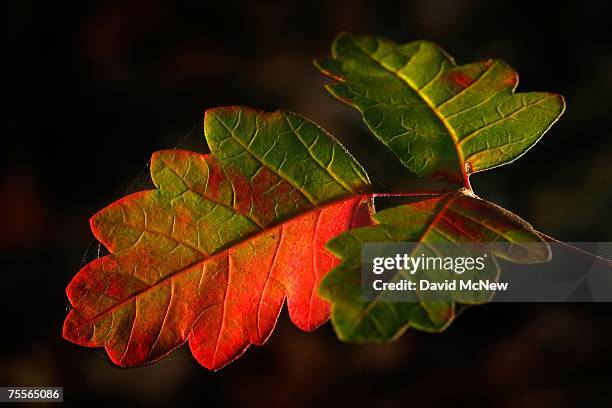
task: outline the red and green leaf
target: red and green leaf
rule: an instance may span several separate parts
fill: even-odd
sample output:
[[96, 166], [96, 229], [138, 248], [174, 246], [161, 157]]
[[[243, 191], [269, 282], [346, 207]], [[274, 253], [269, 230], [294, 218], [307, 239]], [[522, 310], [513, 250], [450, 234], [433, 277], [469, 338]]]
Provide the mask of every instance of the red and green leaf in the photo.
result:
[[329, 304], [315, 294], [321, 279], [338, 261], [324, 250], [324, 243], [338, 234], [367, 221], [369, 180], [361, 167], [335, 139], [313, 123], [295, 114], [284, 112], [265, 113], [246, 108], [232, 107], [208, 110], [205, 115], [205, 134], [211, 150], [210, 156], [178, 149], [154, 153], [151, 162], [151, 175], [157, 189], [135, 193], [115, 202], [92, 217], [91, 226], [96, 237], [111, 253], [88, 264], [70, 282], [66, 292], [73, 307], [64, 324], [64, 338], [87, 347], [104, 347], [113, 362], [122, 366], [133, 366], [157, 360], [187, 341], [195, 358], [208, 369], [218, 369], [238, 357], [251, 344], [262, 345], [272, 332], [285, 298], [293, 322], [302, 330], [313, 330], [329, 318]]
[[[415, 242], [426, 248], [427, 244], [469, 242], [497, 242], [496, 246], [491, 248], [491, 255], [508, 261], [520, 263], [535, 263], [547, 261], [550, 257], [550, 249], [528, 223], [503, 208], [461, 192], [454, 192], [414, 203], [402, 205], [379, 212], [372, 216], [375, 225], [353, 229], [332, 239], [326, 247], [343, 262], [325, 276], [319, 288], [319, 293], [332, 303], [332, 322], [339, 338], [350, 342], [376, 342], [394, 340], [410, 327], [425, 331], [441, 331], [451, 323], [455, 315], [455, 303], [472, 304], [482, 303], [488, 301], [489, 293], [458, 292], [456, 298], [441, 302], [390, 302], [377, 298], [372, 301], [365, 301], [361, 295], [361, 244], [368, 242]], [[500, 271], [495, 259], [485, 270], [478, 272], [478, 279], [497, 279]], [[435, 281], [442, 281], [451, 276], [444, 276], [444, 271], [423, 271], [425, 277]], [[435, 251], [437, 256], [446, 256], [439, 248]]]

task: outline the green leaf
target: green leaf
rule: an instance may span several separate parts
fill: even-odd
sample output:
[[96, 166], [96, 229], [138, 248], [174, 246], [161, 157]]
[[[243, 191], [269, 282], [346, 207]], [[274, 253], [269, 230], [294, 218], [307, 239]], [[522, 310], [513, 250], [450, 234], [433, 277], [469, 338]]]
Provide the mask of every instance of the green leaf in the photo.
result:
[[[238, 173], [249, 180], [258, 176], [261, 168], [271, 170], [303, 196], [308, 206], [316, 206], [339, 196], [354, 194], [369, 190], [369, 181], [364, 171], [345, 148], [328, 133], [312, 122], [294, 113], [278, 111], [268, 114], [251, 109], [237, 108], [209, 109], [205, 122], [205, 133], [213, 156], [231, 173]], [[286, 211], [280, 211], [281, 218]], [[288, 213], [295, 212], [292, 208]], [[259, 180], [253, 179], [254, 184]]]
[[561, 115], [565, 106], [562, 96], [543, 92], [514, 93], [518, 80], [518, 74], [501, 60], [490, 60], [457, 66], [452, 57], [436, 45], [426, 41], [417, 41], [399, 45], [391, 41], [375, 37], [359, 37], [343, 32], [333, 43], [332, 58], [315, 61], [316, 66], [324, 73], [340, 82], [326, 86], [332, 95], [359, 110], [365, 122], [377, 138], [383, 143], [410, 169], [420, 176], [433, 179], [442, 179], [469, 188], [469, 175], [511, 162], [529, 150]]
[[[379, 212], [372, 217], [376, 225], [353, 229], [328, 241], [327, 248], [342, 260], [341, 264], [331, 271], [323, 280], [319, 288], [320, 295], [332, 303], [332, 322], [339, 338], [350, 342], [374, 342], [394, 340], [410, 326], [423, 331], [441, 331], [449, 325], [455, 315], [455, 303], [476, 304], [488, 301], [488, 293], [459, 293], [458, 297], [449, 301], [433, 302], [390, 302], [377, 298], [370, 302], [364, 301], [361, 295], [361, 244], [368, 242], [413, 242], [422, 244], [472, 242], [494, 242], [499, 244], [490, 249], [492, 260], [489, 268], [482, 271], [482, 278], [496, 280], [499, 274], [499, 267], [494, 257], [517, 263], [535, 263], [548, 261], [550, 257], [550, 249], [528, 223], [500, 207], [462, 192], [455, 192], [414, 203], [402, 205]], [[429, 271], [426, 277], [430, 280], [443, 281], [449, 277], [438, 271]], [[534, 242], [542, 245], [520, 245]], [[440, 257], [446, 254], [436, 253]]]

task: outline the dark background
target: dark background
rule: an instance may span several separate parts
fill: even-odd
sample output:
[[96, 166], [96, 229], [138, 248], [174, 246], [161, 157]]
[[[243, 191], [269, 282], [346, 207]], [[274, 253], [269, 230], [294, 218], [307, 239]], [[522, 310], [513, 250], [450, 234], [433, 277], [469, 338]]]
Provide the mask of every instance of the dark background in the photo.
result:
[[169, 404], [276, 405], [350, 404], [386, 406], [409, 405], [591, 406], [612, 405], [612, 306], [607, 304], [495, 304], [469, 309], [441, 336], [410, 331], [392, 345], [357, 346], [338, 343], [329, 324], [308, 335], [291, 326], [284, 312], [267, 346], [250, 349], [241, 359], [215, 374], [199, 366], [183, 348], [157, 364], [135, 369], [115, 369], [102, 351], [81, 348], [61, 339], [61, 325], [69, 307], [63, 289], [82, 264], [96, 256], [97, 245], [88, 229], [88, 216], [146, 181], [146, 163], [152, 151], [182, 145], [205, 152], [206, 147], [200, 130], [203, 108], [231, 104], [251, 105], [268, 110], [283, 108], [302, 113], [336, 135], [355, 155], [378, 183], [393, 189], [419, 183], [370, 139], [356, 112], [333, 99], [321, 86], [328, 81], [313, 68], [311, 58], [327, 56], [333, 37], [341, 30], [385, 36], [401, 42], [424, 38], [438, 42], [461, 63], [492, 57], [504, 58], [521, 74], [519, 90], [555, 91], [567, 96], [568, 111], [538, 145], [514, 164], [472, 177], [475, 192], [518, 213], [543, 232], [567, 241], [612, 241], [610, 214], [612, 199], [612, 26], [607, 1], [503, 2], [489, 0], [351, 1], [270, 2], [256, 1], [186, 2], [132, 1], [40, 2], [17, 1], [3, 5], [4, 109], [0, 142], [0, 241], [2, 261], [0, 385], [64, 385], [66, 401], [121, 402], [148, 406]]

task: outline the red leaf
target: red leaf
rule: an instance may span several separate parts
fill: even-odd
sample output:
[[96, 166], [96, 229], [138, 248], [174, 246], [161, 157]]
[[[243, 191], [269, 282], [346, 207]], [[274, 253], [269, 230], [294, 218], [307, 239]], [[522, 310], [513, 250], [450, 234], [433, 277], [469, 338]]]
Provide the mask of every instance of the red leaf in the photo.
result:
[[[323, 248], [330, 238], [368, 220], [368, 198], [362, 193], [342, 194], [325, 203], [309, 202], [303, 197], [319, 197], [313, 192], [301, 192], [289, 175], [263, 159], [260, 169], [248, 177], [253, 158], [260, 158], [258, 151], [247, 150], [252, 156], [249, 162], [236, 162], [232, 152], [227, 159], [219, 152], [221, 159], [186, 151], [173, 150], [155, 153], [151, 166], [153, 180], [159, 188], [130, 195], [112, 204], [92, 217], [91, 226], [96, 237], [112, 253], [86, 265], [70, 282], [67, 293], [73, 308], [66, 319], [63, 334], [66, 339], [86, 347], [104, 347], [113, 362], [121, 366], [133, 366], [157, 360], [187, 341], [196, 359], [208, 369], [219, 369], [241, 355], [250, 344], [262, 345], [271, 334], [285, 298], [293, 322], [302, 330], [312, 331], [329, 318], [329, 304], [315, 294], [320, 279], [339, 262]], [[262, 116], [272, 124], [277, 132], [281, 118], [276, 114], [242, 111], [243, 119], [250, 114]], [[210, 128], [207, 137], [214, 155], [218, 147], [209, 135], [218, 131]], [[310, 123], [302, 118], [291, 117], [286, 121], [301, 120], [300, 130]], [[237, 113], [229, 109], [213, 112], [219, 115]], [[265, 127], [258, 142], [265, 145]], [[334, 177], [345, 179], [345, 175], [336, 170]], [[206, 121], [217, 120], [207, 113]], [[319, 152], [310, 152], [315, 161]]]

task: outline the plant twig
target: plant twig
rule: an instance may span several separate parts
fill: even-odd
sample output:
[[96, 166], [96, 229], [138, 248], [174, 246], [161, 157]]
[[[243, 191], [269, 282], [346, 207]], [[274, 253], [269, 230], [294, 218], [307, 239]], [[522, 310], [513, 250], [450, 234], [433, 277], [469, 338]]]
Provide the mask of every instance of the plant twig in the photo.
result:
[[403, 192], [399, 192], [377, 193], [373, 193], [369, 194], [371, 197], [376, 198], [399, 197], [430, 197], [443, 195], [452, 192], [452, 190], [421, 190], [423, 191]]
[[612, 269], [612, 260], [602, 257], [603, 256], [593, 254], [581, 249], [568, 244], [562, 241], [558, 240], [543, 233], [538, 231], [538, 235], [544, 240], [548, 242], [552, 242], [560, 245], [569, 250], [578, 254], [592, 259], [596, 262], [608, 268]]

